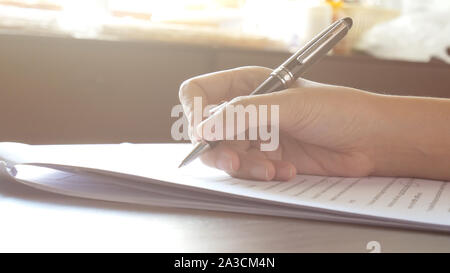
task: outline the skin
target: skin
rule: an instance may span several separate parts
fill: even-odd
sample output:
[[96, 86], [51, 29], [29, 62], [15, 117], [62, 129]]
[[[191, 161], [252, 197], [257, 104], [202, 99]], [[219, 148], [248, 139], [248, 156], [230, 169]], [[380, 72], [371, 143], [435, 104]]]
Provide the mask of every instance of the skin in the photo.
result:
[[213, 149], [202, 155], [201, 159], [206, 165], [223, 170], [234, 177], [258, 180], [288, 180], [299, 174], [358, 177], [365, 176], [397, 176], [444, 180], [450, 180], [450, 99], [380, 95], [347, 87], [327, 85], [300, 79], [290, 88], [274, 93], [247, 97], [270, 73], [271, 69], [260, 67], [243, 67], [194, 77], [181, 84], [179, 96], [189, 123], [190, 137], [194, 143], [202, 139], [215, 140], [207, 128], [227, 109], [220, 110], [198, 124], [194, 124], [193, 111], [194, 97], [201, 97], [203, 106], [229, 101], [234, 105], [267, 105], [279, 105], [280, 145], [276, 151], [262, 152], [259, 148], [259, 141], [223, 141]]

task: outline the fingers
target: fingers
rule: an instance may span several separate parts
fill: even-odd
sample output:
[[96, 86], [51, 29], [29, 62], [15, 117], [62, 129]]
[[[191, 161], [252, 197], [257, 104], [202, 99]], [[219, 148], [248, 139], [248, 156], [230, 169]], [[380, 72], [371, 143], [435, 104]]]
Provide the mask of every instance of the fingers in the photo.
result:
[[296, 168], [291, 162], [278, 160], [273, 160], [272, 163], [273, 163], [276, 170], [276, 174], [275, 175], [274, 180], [285, 181], [287, 181], [295, 177], [297, 172]]
[[[262, 67], [251, 66], [247, 67], [243, 67], [222, 71], [201, 75], [187, 80], [180, 86], [180, 101], [184, 104], [185, 99], [189, 99], [196, 95], [207, 96], [210, 103], [217, 103], [222, 100], [228, 100], [237, 96], [248, 95], [261, 83], [268, 77], [272, 70]], [[197, 92], [200, 88], [201, 92]]]
[[[183, 107], [183, 109], [189, 123], [189, 137], [193, 140], [200, 140], [194, 129], [203, 119], [203, 106], [208, 105], [208, 97], [204, 89], [195, 81], [187, 81], [182, 84], [180, 88], [179, 97]], [[202, 109], [199, 109], [201, 115], [195, 115], [194, 108], [198, 107], [196, 103], [196, 98], [198, 103], [202, 106]]]
[[[228, 101], [236, 97], [250, 94], [261, 83], [268, 77], [272, 70], [268, 68], [253, 66], [248, 66], [222, 71], [202, 75], [189, 79], [182, 83], [179, 93], [179, 98], [182, 104], [185, 113], [188, 119], [191, 129], [196, 127], [203, 119], [204, 109], [208, 104], [213, 105], [219, 104], [224, 101]], [[291, 87], [299, 87], [320, 86], [320, 84], [299, 78]], [[196, 97], [201, 104], [200, 115], [196, 121], [194, 111], [195, 99]], [[200, 138], [195, 130], [191, 130], [190, 137], [200, 140]]]
[[274, 180], [283, 181], [287, 181], [296, 176], [296, 168], [292, 163], [285, 161], [268, 159], [264, 153], [255, 148], [249, 148], [249, 150], [242, 150], [241, 147], [249, 147], [247, 143], [236, 144], [236, 142], [220, 143], [218, 146], [204, 154], [201, 158], [205, 164], [211, 167], [217, 168], [226, 172], [232, 176], [237, 178], [267, 181]]
[[233, 149], [224, 143], [221, 143], [213, 149], [206, 152], [202, 154], [201, 159], [204, 164], [208, 166], [222, 170], [226, 172], [236, 172], [240, 167], [240, 160], [237, 152]]
[[243, 153], [239, 155], [240, 163], [240, 167], [237, 171], [227, 172], [234, 177], [245, 179], [251, 179], [256, 180], [269, 181], [274, 179], [276, 174], [276, 170], [274, 164], [269, 160], [263, 157], [256, 156], [250, 153]]
[[[222, 133], [218, 139], [225, 139], [225, 136], [233, 127], [233, 135], [248, 134], [249, 118], [245, 118], [244, 126], [237, 127], [238, 131], [234, 129], [237, 124], [216, 126], [215, 120], [228, 109], [228, 107], [218, 110], [206, 121], [201, 122], [208, 114], [206, 108], [214, 104], [219, 104], [224, 101], [231, 101], [228, 105], [235, 106], [240, 105], [244, 107], [251, 105], [256, 106], [256, 119], [260, 117], [259, 106], [264, 105], [268, 107], [266, 118], [264, 122], [259, 122], [258, 126], [276, 126], [278, 131], [281, 127], [288, 128], [295, 123], [297, 117], [298, 109], [303, 108], [294, 100], [295, 96], [288, 90], [271, 94], [254, 96], [250, 97], [245, 95], [250, 94], [256, 87], [268, 77], [272, 70], [261, 67], [244, 67], [203, 75], [185, 81], [180, 88], [179, 97], [189, 122], [189, 136], [194, 142], [202, 139], [211, 140], [216, 140], [216, 138], [208, 138], [208, 132]], [[201, 159], [206, 165], [223, 170], [235, 177], [262, 180], [288, 180], [295, 176], [296, 170], [294, 165], [286, 161], [281, 161], [279, 155], [275, 153], [269, 154], [255, 152], [248, 141], [234, 141], [224, 144], [222, 143], [214, 149], [202, 155]], [[279, 120], [272, 120], [270, 109], [272, 105], [279, 106]], [[300, 79], [292, 87], [306, 86], [310, 83]], [[205, 134], [204, 130], [205, 124], [210, 125], [210, 130]]]
[[[282, 91], [269, 94], [238, 97], [230, 101], [227, 106], [222, 108], [200, 123], [196, 129], [199, 136], [207, 140], [221, 140], [225, 139], [229, 140], [236, 139], [240, 136], [249, 134], [249, 128], [256, 129], [261, 127], [273, 130], [279, 130], [290, 131], [302, 124], [303, 110], [305, 109], [302, 97], [302, 92], [298, 89], [289, 89]], [[233, 119], [227, 118], [233, 114]], [[262, 130], [256, 130], [258, 134]]]
[[[179, 96], [181, 102], [185, 113], [192, 128], [196, 127], [198, 123], [202, 121], [204, 114], [204, 108], [211, 104], [218, 104], [223, 101], [228, 100], [241, 95], [247, 95], [253, 91], [258, 85], [266, 79], [271, 72], [271, 69], [260, 67], [244, 67], [207, 74], [195, 77], [185, 81], [180, 87]], [[201, 109], [198, 109], [200, 115], [194, 115], [195, 97], [201, 106]], [[199, 138], [193, 130], [190, 138]]]

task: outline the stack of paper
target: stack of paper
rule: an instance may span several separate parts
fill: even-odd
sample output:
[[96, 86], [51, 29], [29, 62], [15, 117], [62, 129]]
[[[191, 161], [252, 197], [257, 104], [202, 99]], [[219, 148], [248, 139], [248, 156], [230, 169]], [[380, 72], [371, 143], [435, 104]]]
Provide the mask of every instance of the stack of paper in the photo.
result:
[[17, 181], [38, 189], [68, 195], [95, 199], [169, 207], [178, 207], [237, 212], [310, 219], [446, 231], [450, 231], [450, 182], [409, 178], [377, 177], [358, 178], [328, 177], [301, 175], [289, 182], [264, 182], [235, 179], [220, 171], [203, 166], [199, 161], [178, 170], [177, 165], [192, 146], [188, 144], [129, 144], [107, 145], [63, 145], [33, 146], [15, 143], [0, 143], [0, 159], [5, 175], [10, 176]]

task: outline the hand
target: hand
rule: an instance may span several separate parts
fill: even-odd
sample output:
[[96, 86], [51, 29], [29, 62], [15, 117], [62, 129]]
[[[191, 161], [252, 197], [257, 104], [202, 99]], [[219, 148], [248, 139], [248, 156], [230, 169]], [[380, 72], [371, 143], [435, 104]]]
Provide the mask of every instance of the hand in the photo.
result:
[[[269, 94], [248, 96], [270, 73], [270, 69], [258, 67], [244, 67], [195, 77], [183, 83], [180, 89], [180, 98], [189, 121], [190, 137], [193, 142], [211, 138], [211, 133], [204, 128], [210, 128], [226, 109], [222, 109], [199, 124], [194, 124], [193, 111], [194, 97], [201, 97], [203, 107], [209, 104], [218, 104], [225, 100], [232, 105], [255, 105], [258, 110], [258, 105], [279, 105], [279, 118], [280, 144], [275, 151], [263, 152], [259, 149], [260, 141], [223, 141], [213, 149], [202, 155], [201, 159], [206, 165], [223, 170], [234, 177], [261, 180], [288, 180], [294, 177], [296, 173], [317, 175], [346, 176], [389, 175], [416, 175], [394, 160], [405, 160], [410, 164], [421, 164], [419, 160], [415, 161], [411, 160], [411, 156], [419, 158], [412, 148], [402, 144], [405, 138], [400, 130], [402, 123], [396, 122], [405, 117], [396, 114], [397, 106], [387, 107], [400, 99], [394, 97], [390, 98], [380, 95], [346, 87], [326, 85], [300, 79], [289, 89]], [[385, 114], [392, 111], [392, 117]], [[224, 126], [224, 134], [228, 128]], [[385, 159], [388, 155], [393, 159]], [[406, 104], [400, 101], [399, 105]]]
[[200, 141], [199, 135], [207, 136], [207, 132], [201, 133], [207, 121], [214, 122], [211, 117], [200, 124], [194, 124], [193, 115], [193, 97], [201, 97], [203, 107], [209, 104], [218, 104], [224, 100], [229, 101], [234, 105], [279, 105], [280, 113], [280, 144], [277, 150], [269, 152], [260, 152], [258, 141], [223, 141], [214, 149], [202, 155], [201, 159], [207, 165], [221, 169], [235, 177], [263, 180], [289, 180], [297, 173], [309, 174], [355, 176], [368, 175], [373, 169], [373, 163], [367, 155], [367, 147], [368, 131], [364, 129], [370, 126], [370, 118], [365, 114], [370, 94], [348, 88], [325, 85], [299, 79], [290, 89], [269, 94], [254, 96], [245, 96], [252, 92], [271, 73], [270, 69], [255, 67], [245, 67], [201, 76], [185, 81], [180, 90], [180, 97], [190, 124], [191, 140]]

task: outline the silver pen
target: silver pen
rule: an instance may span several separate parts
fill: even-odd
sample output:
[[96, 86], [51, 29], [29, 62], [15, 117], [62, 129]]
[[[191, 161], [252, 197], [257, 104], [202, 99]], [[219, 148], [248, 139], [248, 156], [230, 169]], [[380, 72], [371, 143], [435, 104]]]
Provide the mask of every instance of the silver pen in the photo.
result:
[[[308, 68], [324, 56], [347, 34], [352, 25], [352, 18], [346, 17], [335, 22], [325, 29], [302, 48], [296, 52], [288, 59], [271, 73], [269, 77], [253, 91], [250, 95], [264, 94], [278, 91], [289, 88]], [[197, 143], [193, 149], [180, 164], [179, 167], [185, 166], [201, 155], [205, 151], [217, 145], [218, 141], [202, 141]]]

